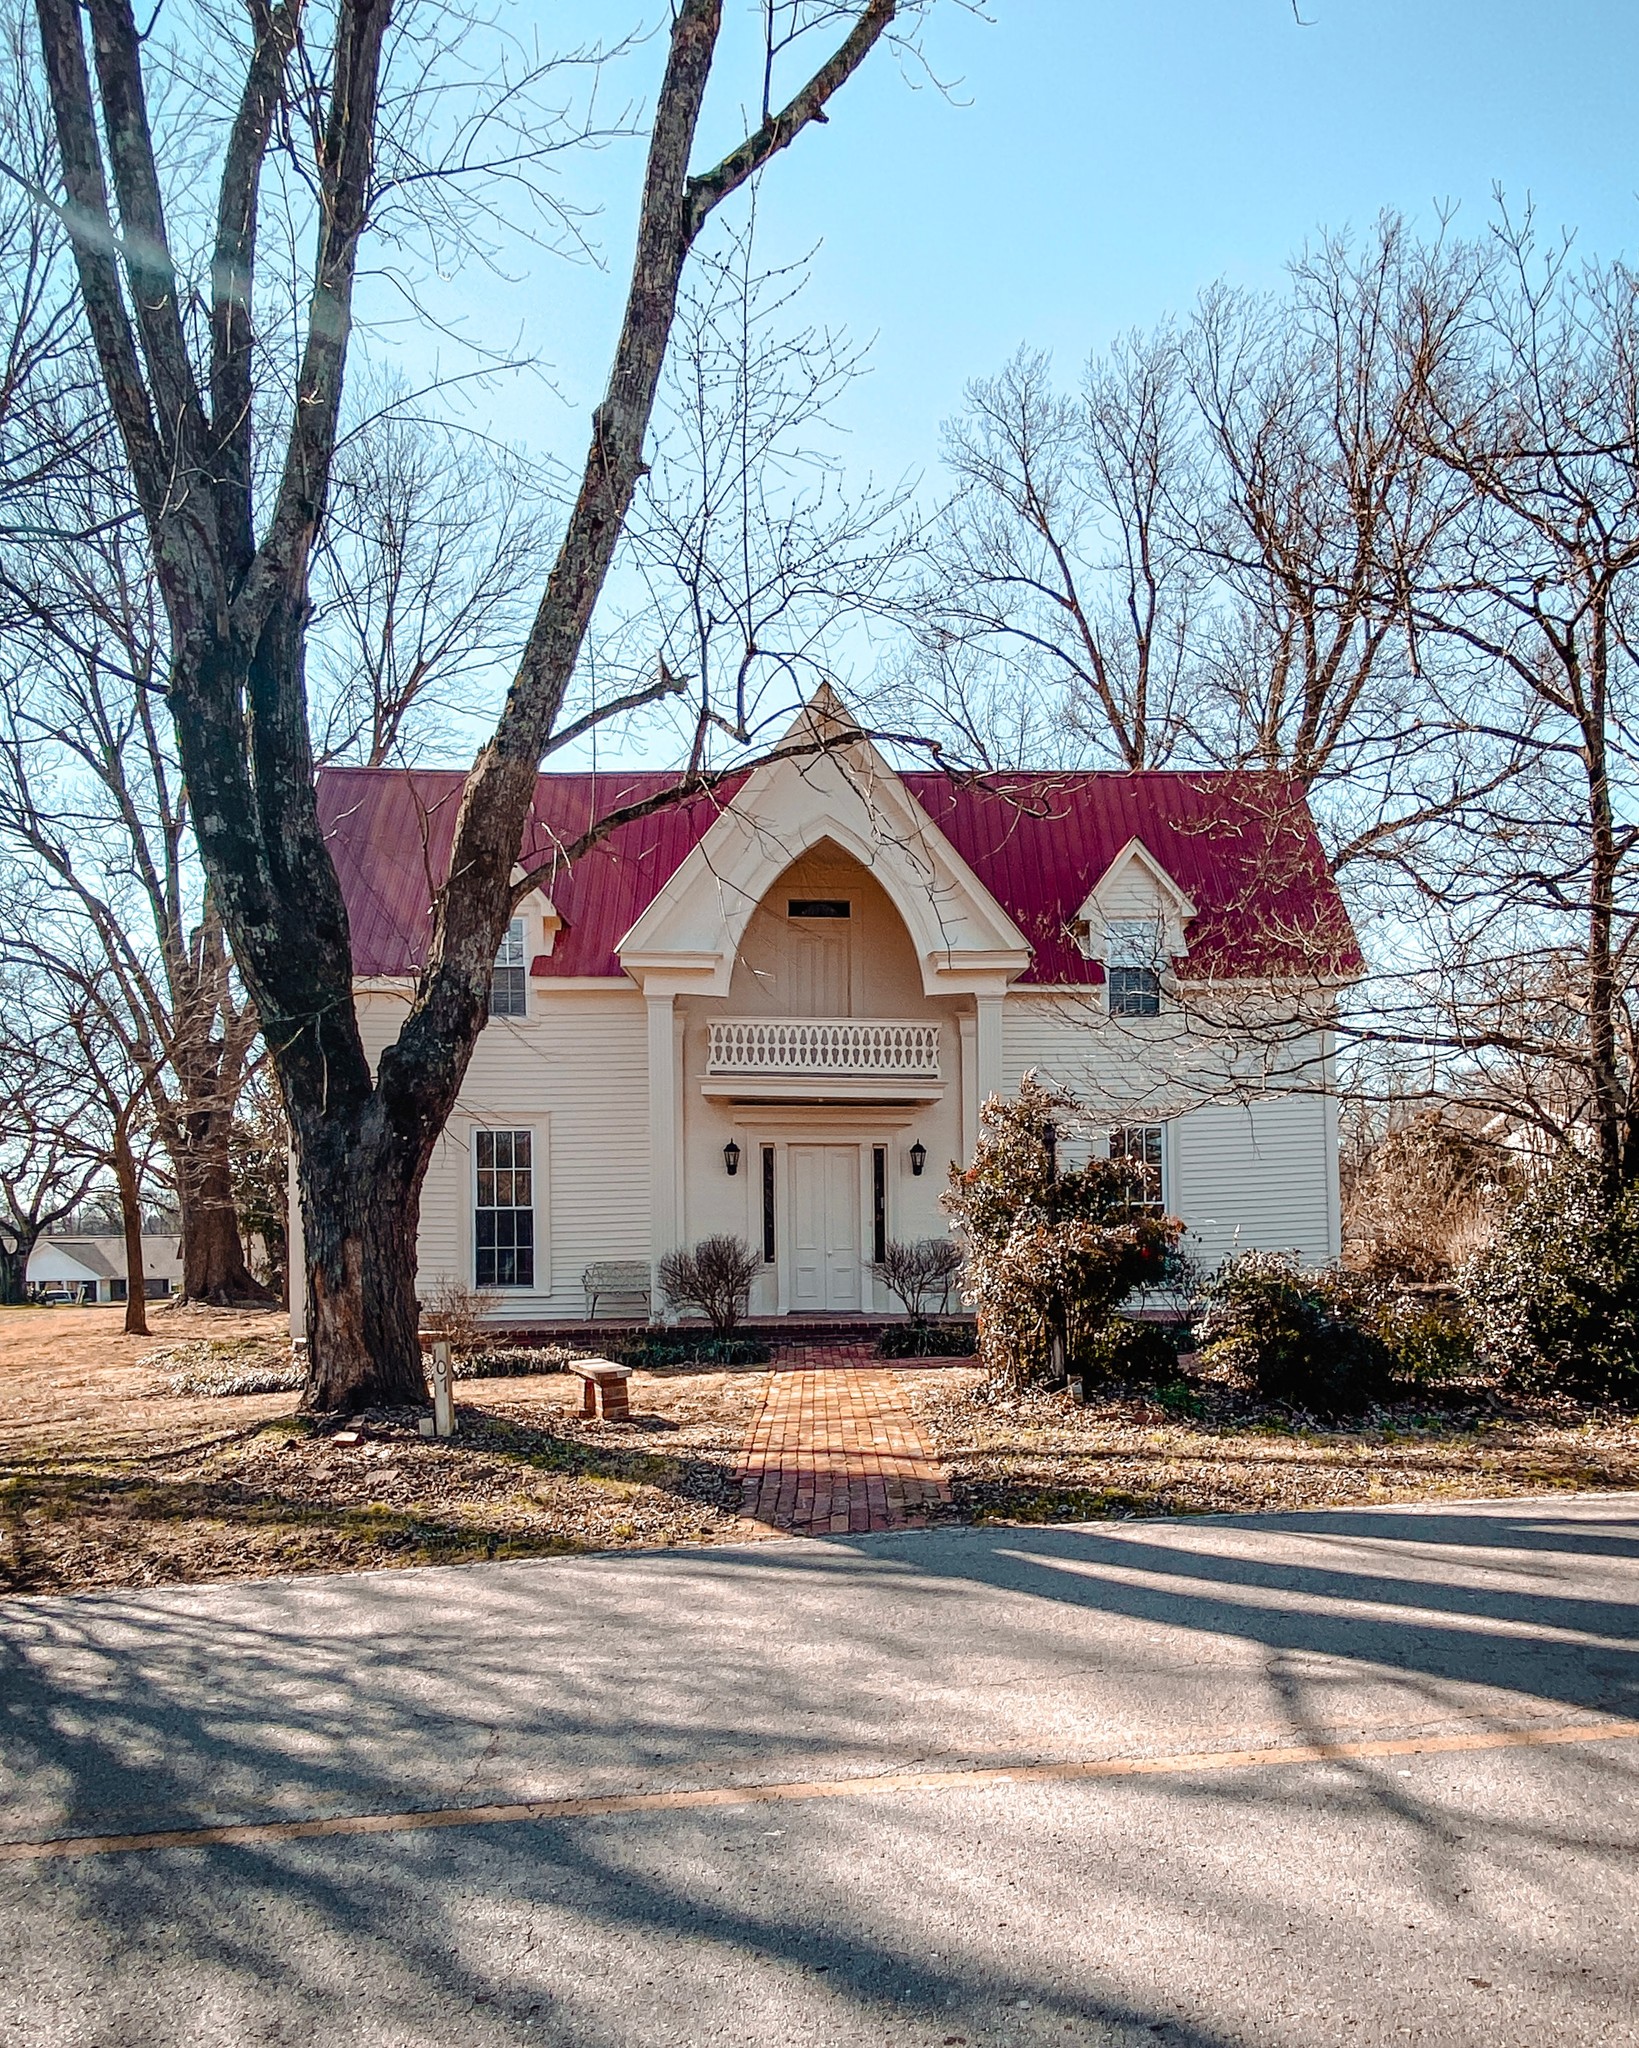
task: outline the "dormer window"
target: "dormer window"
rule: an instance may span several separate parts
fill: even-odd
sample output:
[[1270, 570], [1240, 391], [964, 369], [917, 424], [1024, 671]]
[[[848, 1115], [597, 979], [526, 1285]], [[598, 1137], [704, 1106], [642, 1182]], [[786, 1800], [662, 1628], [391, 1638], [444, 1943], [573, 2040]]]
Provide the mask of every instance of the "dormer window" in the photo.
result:
[[1116, 920], [1109, 922], [1106, 964], [1109, 1015], [1121, 1017], [1158, 1016], [1161, 1006], [1161, 929], [1157, 920], [1140, 920]]
[[490, 997], [489, 1014], [493, 1017], [523, 1017], [526, 1013], [526, 970], [524, 920], [519, 917], [511, 920], [496, 959]]

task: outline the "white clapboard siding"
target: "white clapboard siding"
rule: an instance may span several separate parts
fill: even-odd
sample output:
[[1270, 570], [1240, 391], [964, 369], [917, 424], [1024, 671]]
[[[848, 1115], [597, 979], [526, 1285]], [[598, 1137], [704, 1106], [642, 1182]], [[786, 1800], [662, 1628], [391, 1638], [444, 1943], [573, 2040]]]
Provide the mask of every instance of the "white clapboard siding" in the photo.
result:
[[1099, 885], [1098, 898], [1106, 917], [1113, 920], [1133, 920], [1156, 919], [1164, 914], [1168, 903], [1154, 877], [1138, 859], [1128, 859], [1117, 872]]
[[1092, 1126], [1151, 1120], [1166, 1123], [1166, 1201], [1188, 1226], [1193, 1248], [1210, 1267], [1238, 1248], [1294, 1249], [1311, 1262], [1337, 1258], [1339, 1249], [1335, 1100], [1319, 1088], [1324, 1074], [1321, 1040], [1311, 1034], [1278, 1058], [1268, 1046], [1192, 1029], [1183, 1013], [1130, 1023], [1103, 1017], [1093, 996], [1011, 996], [1004, 1010], [1004, 1086], [1012, 1091], [1031, 1068], [1087, 1105]]
[[[584, 1315], [581, 1273], [595, 1260], [648, 1260], [650, 1244], [647, 1038], [644, 1003], [635, 990], [543, 992], [534, 984], [527, 1018], [492, 1020], [479, 1039], [452, 1118], [428, 1169], [418, 1244], [418, 1282], [424, 1299], [443, 1274], [472, 1284], [472, 1133], [475, 1128], [530, 1128], [535, 1134], [537, 1286], [497, 1292], [497, 1318], [518, 1322]], [[360, 1002], [361, 1025], [373, 1059], [394, 1029], [403, 1007], [390, 996], [369, 995]]]
[[1265, 1097], [1246, 1104], [1226, 1103], [1200, 1108], [1178, 1119], [1168, 1130], [1169, 1205], [1187, 1226], [1191, 1247], [1210, 1268], [1238, 1249], [1296, 1251], [1305, 1263], [1322, 1264], [1339, 1256], [1336, 1168], [1331, 1136], [1331, 1106], [1325, 1098], [1311, 1093]]

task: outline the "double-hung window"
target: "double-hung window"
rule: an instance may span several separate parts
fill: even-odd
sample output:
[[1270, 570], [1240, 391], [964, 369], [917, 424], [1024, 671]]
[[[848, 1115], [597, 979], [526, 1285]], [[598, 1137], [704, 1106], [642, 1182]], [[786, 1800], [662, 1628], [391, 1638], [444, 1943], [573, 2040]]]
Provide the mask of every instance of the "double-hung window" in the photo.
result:
[[1160, 1211], [1164, 1206], [1164, 1126], [1157, 1123], [1115, 1127], [1109, 1134], [1109, 1158], [1124, 1163], [1132, 1170], [1135, 1186], [1132, 1201], [1134, 1207], [1147, 1211]]
[[526, 970], [524, 920], [520, 917], [511, 920], [496, 959], [491, 989], [489, 1011], [490, 1016], [521, 1017], [526, 1014]]
[[1109, 942], [1106, 963], [1109, 1015], [1128, 1017], [1159, 1015], [1161, 1006], [1161, 931], [1155, 920], [1112, 921], [1108, 926]]
[[533, 1167], [533, 1133], [527, 1129], [475, 1130], [475, 1279], [477, 1287], [533, 1287], [535, 1275], [535, 1221]]

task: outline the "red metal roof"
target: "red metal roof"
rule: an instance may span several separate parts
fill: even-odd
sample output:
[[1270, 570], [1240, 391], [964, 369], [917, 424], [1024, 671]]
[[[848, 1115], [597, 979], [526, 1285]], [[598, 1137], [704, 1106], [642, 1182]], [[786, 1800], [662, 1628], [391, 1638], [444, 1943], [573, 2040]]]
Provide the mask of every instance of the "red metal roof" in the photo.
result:
[[[1363, 964], [1301, 792], [1283, 776], [1242, 771], [1041, 773], [956, 781], [936, 773], [907, 773], [902, 781], [1018, 925], [1035, 950], [1023, 984], [1097, 983], [1103, 970], [1080, 954], [1070, 928], [1089, 892], [1128, 842], [1136, 837], [1195, 903], [1184, 965], [1193, 974], [1237, 977], [1284, 972], [1351, 974]], [[391, 977], [416, 972], [428, 943], [432, 889], [446, 868], [464, 777], [454, 770], [327, 769], [319, 777], [319, 815], [338, 869], [350, 920], [356, 973]], [[563, 923], [550, 957], [534, 964], [547, 977], [619, 976], [616, 945], [742, 785], [737, 782], [622, 827], [546, 886]], [[520, 858], [531, 866], [609, 812], [669, 787], [668, 773], [542, 774]]]

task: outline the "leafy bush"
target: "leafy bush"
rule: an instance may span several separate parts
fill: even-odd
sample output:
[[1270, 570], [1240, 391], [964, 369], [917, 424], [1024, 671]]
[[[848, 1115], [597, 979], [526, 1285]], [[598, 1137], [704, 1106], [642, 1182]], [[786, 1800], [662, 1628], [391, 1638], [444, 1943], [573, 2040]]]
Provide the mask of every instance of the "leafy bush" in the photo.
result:
[[1587, 1399], [1639, 1406], [1639, 1186], [1609, 1195], [1594, 1165], [1578, 1155], [1565, 1155], [1550, 1174], [1529, 1188], [1503, 1219], [1493, 1244], [1466, 1267], [1461, 1286], [1483, 1362], [1527, 1384], [1547, 1386]]
[[1179, 1378], [1178, 1359], [1181, 1348], [1190, 1348], [1192, 1340], [1188, 1324], [1118, 1316], [1110, 1318], [1093, 1349], [1098, 1371], [1108, 1379], [1140, 1385], [1156, 1385], [1174, 1382]]
[[758, 1339], [742, 1337], [701, 1337], [645, 1337], [622, 1345], [613, 1353], [617, 1362], [635, 1369], [654, 1370], [693, 1364], [713, 1364], [729, 1366], [765, 1364], [770, 1361], [772, 1354], [768, 1344]]
[[955, 1240], [948, 1237], [906, 1242], [891, 1241], [886, 1244], [883, 1257], [874, 1268], [909, 1315], [924, 1323], [936, 1294], [942, 1303], [948, 1302], [950, 1288], [965, 1264], [963, 1250]]
[[727, 1235], [714, 1235], [701, 1240], [693, 1248], [674, 1250], [660, 1259], [658, 1273], [661, 1289], [673, 1308], [693, 1309], [705, 1316], [718, 1336], [731, 1334], [745, 1313], [751, 1285], [762, 1262], [746, 1241]]
[[1436, 1383], [1473, 1373], [1477, 1362], [1472, 1325], [1460, 1302], [1400, 1295], [1383, 1300], [1372, 1320], [1373, 1331], [1386, 1347], [1395, 1376], [1422, 1383]]
[[221, 1397], [299, 1391], [305, 1383], [305, 1367], [291, 1352], [287, 1338], [281, 1345], [272, 1346], [263, 1338], [240, 1340], [201, 1340], [165, 1347], [144, 1356], [140, 1363], [169, 1369], [165, 1382], [167, 1392], [176, 1397]]
[[974, 1355], [978, 1348], [977, 1331], [971, 1324], [941, 1324], [915, 1320], [905, 1324], [891, 1325], [882, 1331], [876, 1346], [876, 1355], [885, 1358], [967, 1357]]
[[1181, 1225], [1142, 1206], [1142, 1179], [1129, 1163], [1096, 1158], [1080, 1169], [1059, 1170], [1056, 1139], [1060, 1123], [1086, 1122], [1087, 1111], [1069, 1094], [1045, 1087], [1029, 1073], [1015, 1101], [993, 1096], [982, 1108], [980, 1139], [968, 1170], [954, 1169], [944, 1203], [967, 1238], [968, 1258], [962, 1294], [979, 1310], [980, 1349], [995, 1379], [1016, 1385], [1062, 1373], [1098, 1369], [1103, 1332], [1117, 1305], [1138, 1287], [1162, 1285], [1167, 1260], [1178, 1244]]
[[466, 1354], [452, 1354], [452, 1377], [458, 1380], [524, 1376], [563, 1371], [570, 1363], [588, 1356], [588, 1352], [559, 1345], [540, 1346], [492, 1346]]
[[1292, 1254], [1248, 1250], [1227, 1260], [1204, 1285], [1205, 1311], [1196, 1328], [1202, 1363], [1212, 1368], [1228, 1368], [1247, 1380], [1262, 1397], [1333, 1415], [1359, 1409], [1381, 1394], [1390, 1372], [1390, 1354], [1373, 1327], [1381, 1296], [1376, 1288], [1358, 1276], [1334, 1269], [1306, 1271]]

